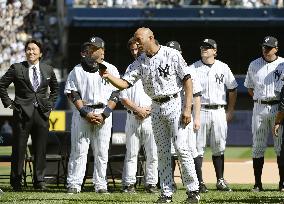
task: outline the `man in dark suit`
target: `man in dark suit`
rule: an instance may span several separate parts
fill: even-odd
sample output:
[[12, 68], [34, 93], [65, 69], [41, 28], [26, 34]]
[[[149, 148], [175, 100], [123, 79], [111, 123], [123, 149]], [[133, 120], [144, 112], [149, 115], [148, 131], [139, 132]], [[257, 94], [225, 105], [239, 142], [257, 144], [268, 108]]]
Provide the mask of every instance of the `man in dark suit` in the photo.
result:
[[[39, 61], [42, 56], [42, 46], [40, 42], [32, 39], [25, 44], [26, 61], [19, 63], [12, 64], [8, 71], [4, 74], [0, 80], [0, 96], [4, 107], [13, 109], [14, 131], [12, 149], [11, 175], [10, 180], [11, 185], [15, 191], [22, 191], [22, 184], [21, 184], [28, 137], [31, 133], [32, 142], [32, 146], [34, 154], [34, 188], [43, 190], [46, 189], [44, 178], [46, 163], [46, 144], [49, 126], [49, 120], [48, 120], [50, 112], [54, 106], [58, 93], [58, 85], [56, 77], [52, 67]], [[7, 89], [11, 83], [14, 83], [15, 93], [15, 99], [13, 100], [9, 97]]]

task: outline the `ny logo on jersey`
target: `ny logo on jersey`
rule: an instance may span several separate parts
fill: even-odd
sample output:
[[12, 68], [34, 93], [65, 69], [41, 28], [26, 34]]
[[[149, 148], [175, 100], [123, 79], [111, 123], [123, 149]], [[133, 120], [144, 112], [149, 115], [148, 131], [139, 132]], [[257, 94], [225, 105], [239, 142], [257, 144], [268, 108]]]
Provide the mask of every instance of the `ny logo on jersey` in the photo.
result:
[[105, 78], [102, 78], [102, 83], [105, 85], [109, 84], [110, 82], [105, 79]]
[[216, 82], [220, 84], [224, 82], [223, 81], [224, 75], [222, 74], [219, 76], [217, 73], [215, 74]]
[[169, 66], [170, 65], [166, 64], [165, 68], [162, 68], [161, 64], [158, 68], [159, 74], [160, 76], [165, 78], [170, 74], [169, 71]]
[[275, 70], [273, 74], [274, 74], [274, 77], [276, 81], [279, 81], [280, 77], [282, 73], [282, 71], [276, 70]]

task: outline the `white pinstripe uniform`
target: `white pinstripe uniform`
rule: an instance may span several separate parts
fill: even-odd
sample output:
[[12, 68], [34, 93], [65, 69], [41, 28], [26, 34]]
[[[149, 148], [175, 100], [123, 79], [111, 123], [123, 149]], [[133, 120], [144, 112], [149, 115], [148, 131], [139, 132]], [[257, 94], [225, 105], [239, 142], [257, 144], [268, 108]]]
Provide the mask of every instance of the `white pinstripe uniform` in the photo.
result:
[[[194, 111], [192, 113], [192, 122], [187, 126], [188, 130], [188, 141], [189, 149], [191, 152], [193, 158], [197, 157], [198, 155], [196, 144], [197, 132], [199, 131], [194, 131], [193, 127]], [[198, 93], [202, 92], [202, 88], [195, 69], [190, 68], [189, 72], [191, 76], [193, 85], [193, 95]], [[174, 154], [175, 154], [175, 150], [172, 142], [171, 147], [171, 153]], [[183, 91], [181, 92], [182, 98], [183, 101]]]
[[[123, 182], [125, 186], [131, 185], [136, 183], [137, 162], [137, 158], [141, 144], [142, 145], [143, 143], [146, 155], [146, 172], [145, 182], [147, 185], [151, 184], [156, 185], [158, 181], [158, 165], [157, 148], [152, 128], [151, 115], [143, 120], [136, 119], [136, 118], [132, 111], [128, 110], [126, 124], [125, 128], [126, 136], [126, 146], [127, 150], [125, 159], [124, 163], [123, 176]], [[151, 98], [144, 92], [142, 82], [143, 81], [139, 80], [134, 84], [134, 86], [123, 91], [121, 93], [120, 97], [131, 100], [135, 104], [140, 107], [150, 107], [152, 103]]]
[[[103, 125], [93, 125], [81, 117], [79, 111], [73, 106], [73, 111], [71, 131], [71, 150], [68, 167], [67, 187], [74, 188], [81, 190], [81, 187], [85, 173], [89, 144], [91, 144], [94, 157], [94, 163], [93, 182], [96, 191], [100, 189], [107, 189], [106, 173], [108, 158], [108, 148], [111, 135], [112, 117], [108, 117]], [[82, 100], [86, 102], [86, 105], [94, 105], [102, 103], [106, 105], [111, 94], [116, 88], [100, 77], [99, 72], [91, 73], [84, 71], [81, 65], [79, 63], [69, 74], [66, 82], [64, 94], [71, 93], [72, 90], [80, 93]], [[117, 77], [120, 77], [116, 67], [104, 61], [103, 63], [107, 68], [110, 73]], [[94, 109], [95, 114], [102, 113], [103, 108], [98, 109]]]
[[[143, 54], [135, 60], [123, 77], [127, 81], [131, 84], [133, 84], [139, 79], [141, 78], [145, 93], [153, 99], [152, 108], [152, 125], [155, 138], [157, 145], [159, 161], [158, 166], [162, 192], [163, 195], [168, 196], [172, 196], [172, 182], [173, 184], [171, 166], [171, 138], [173, 138], [174, 145], [181, 162], [184, 181], [188, 191], [198, 191], [198, 182], [192, 156], [188, 150], [187, 137], [185, 137], [187, 128], [184, 128], [180, 120], [181, 114], [181, 101], [180, 92], [182, 88], [182, 80], [189, 72], [188, 66], [178, 51], [169, 47], [161, 46], [159, 50], [155, 55], [150, 58]], [[170, 100], [163, 103], [156, 102], [155, 99], [164, 98], [170, 95]], [[177, 93], [178, 97], [172, 97]]]
[[221, 107], [217, 109], [208, 109], [204, 108], [204, 105], [219, 105], [223, 106], [226, 105], [226, 89], [234, 89], [238, 86], [236, 81], [228, 65], [216, 59], [215, 62], [211, 67], [211, 68], [207, 65], [203, 64], [201, 60], [200, 60], [191, 65], [190, 67], [195, 69], [198, 77], [200, 81], [202, 88], [201, 105], [201, 109], [200, 116], [201, 126], [197, 136], [197, 147], [198, 155], [203, 156], [206, 145], [207, 139], [210, 139], [210, 144], [213, 156], [219, 156], [223, 154], [225, 150], [227, 134], [227, 126], [226, 115], [224, 107]]
[[[280, 100], [280, 92], [284, 82], [280, 78], [281, 73], [284, 74], [284, 59], [278, 56], [276, 60], [272, 62], [267, 62], [261, 57], [251, 62], [249, 66], [244, 84], [245, 87], [249, 88], [254, 89], [254, 93], [253, 100], [255, 100], [254, 104], [252, 120], [252, 132], [253, 136], [252, 157], [255, 158], [259, 158], [264, 157], [264, 153], [267, 146], [267, 141], [268, 137], [272, 131], [273, 126], [275, 121], [275, 116], [278, 110], [279, 104], [270, 105], [266, 104], [261, 104], [260, 101], [269, 101]], [[274, 141], [274, 145], [275, 151], [278, 157], [280, 155], [282, 138], [280, 137], [273, 137]], [[279, 131], [279, 135], [282, 135], [282, 125]]]

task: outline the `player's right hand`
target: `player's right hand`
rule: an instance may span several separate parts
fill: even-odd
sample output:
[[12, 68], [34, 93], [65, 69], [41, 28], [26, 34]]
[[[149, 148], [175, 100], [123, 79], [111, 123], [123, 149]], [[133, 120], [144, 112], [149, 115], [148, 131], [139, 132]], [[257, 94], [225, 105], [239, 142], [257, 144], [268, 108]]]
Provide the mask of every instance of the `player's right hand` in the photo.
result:
[[185, 124], [185, 128], [191, 121], [191, 112], [189, 111], [183, 111], [182, 114], [182, 122], [184, 126]]
[[275, 124], [272, 129], [272, 134], [276, 137], [278, 137], [279, 130], [280, 126], [280, 124]]

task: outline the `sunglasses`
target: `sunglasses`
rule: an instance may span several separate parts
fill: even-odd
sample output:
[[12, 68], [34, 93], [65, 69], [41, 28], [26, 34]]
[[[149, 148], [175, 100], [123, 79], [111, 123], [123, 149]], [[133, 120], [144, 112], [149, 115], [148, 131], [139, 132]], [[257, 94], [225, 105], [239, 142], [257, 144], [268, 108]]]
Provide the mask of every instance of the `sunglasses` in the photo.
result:
[[207, 49], [205, 50], [210, 49], [216, 49], [212, 46], [207, 45], [203, 45], [199, 47], [201, 48], [199, 49]]

